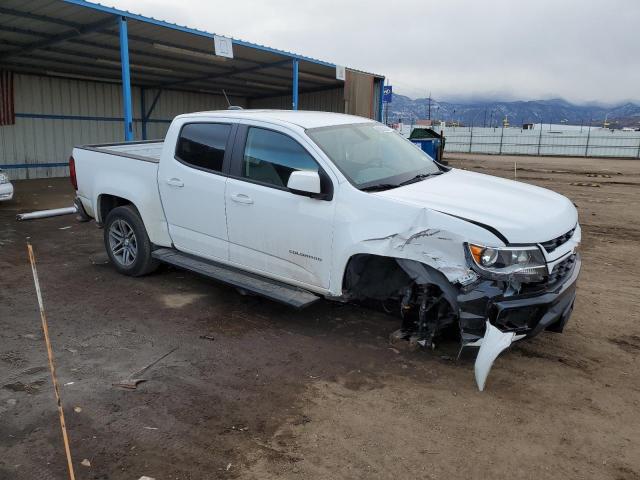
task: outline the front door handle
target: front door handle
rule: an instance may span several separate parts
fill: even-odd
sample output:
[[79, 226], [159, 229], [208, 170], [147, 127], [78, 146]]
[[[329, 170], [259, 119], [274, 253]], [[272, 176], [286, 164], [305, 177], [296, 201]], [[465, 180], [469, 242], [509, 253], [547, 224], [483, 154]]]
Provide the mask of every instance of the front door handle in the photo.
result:
[[170, 178], [166, 180], [167, 185], [171, 186], [172, 187], [182, 188], [184, 185], [184, 184], [180, 179], [173, 177], [175, 178]]
[[248, 196], [244, 194], [232, 194], [231, 197], [232, 200], [238, 203], [249, 204], [253, 204], [253, 200]]

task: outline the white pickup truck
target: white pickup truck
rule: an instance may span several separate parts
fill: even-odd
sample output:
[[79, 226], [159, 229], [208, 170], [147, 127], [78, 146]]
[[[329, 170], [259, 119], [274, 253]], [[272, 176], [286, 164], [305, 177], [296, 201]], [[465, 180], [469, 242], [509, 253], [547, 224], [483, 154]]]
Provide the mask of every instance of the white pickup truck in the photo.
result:
[[576, 208], [565, 196], [530, 185], [440, 165], [407, 140], [381, 123], [358, 117], [332, 113], [259, 110], [230, 110], [180, 115], [174, 119], [163, 142], [153, 141], [75, 147], [69, 165], [80, 211], [104, 227], [104, 244], [115, 269], [127, 275], [145, 275], [162, 261], [299, 308], [322, 298], [337, 301], [374, 300], [403, 319], [399, 336], [429, 347], [446, 329], [459, 335], [462, 346], [480, 346], [476, 364], [476, 379], [481, 390], [494, 358], [515, 340], [536, 335], [544, 330], [561, 332], [572, 311], [581, 262], [577, 251], [581, 237]]

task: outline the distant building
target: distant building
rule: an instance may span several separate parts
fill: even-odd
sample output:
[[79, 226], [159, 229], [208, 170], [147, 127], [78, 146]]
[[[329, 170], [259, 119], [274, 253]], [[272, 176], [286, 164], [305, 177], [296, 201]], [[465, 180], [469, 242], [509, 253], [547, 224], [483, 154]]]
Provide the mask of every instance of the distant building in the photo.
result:
[[534, 124], [532, 123], [526, 123], [522, 125], [522, 129], [525, 130], [533, 130], [534, 128]]
[[434, 121], [430, 119], [417, 119], [414, 124], [414, 125], [419, 126], [424, 126], [429, 127], [434, 125]]

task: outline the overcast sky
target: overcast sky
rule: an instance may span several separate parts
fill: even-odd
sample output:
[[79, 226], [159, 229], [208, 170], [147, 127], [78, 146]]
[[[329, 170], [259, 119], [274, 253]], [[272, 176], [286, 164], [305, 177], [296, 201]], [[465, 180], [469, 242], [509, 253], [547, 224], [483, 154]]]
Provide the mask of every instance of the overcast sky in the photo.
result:
[[322, 59], [331, 62], [385, 75], [397, 92], [413, 97], [427, 97], [429, 90], [434, 98], [444, 100], [490, 99], [523, 100], [561, 97], [576, 103], [595, 102], [613, 103], [640, 100], [640, 0], [395, 0], [317, 0], [313, 1], [291, 0], [101, 0], [106, 4], [181, 24]]

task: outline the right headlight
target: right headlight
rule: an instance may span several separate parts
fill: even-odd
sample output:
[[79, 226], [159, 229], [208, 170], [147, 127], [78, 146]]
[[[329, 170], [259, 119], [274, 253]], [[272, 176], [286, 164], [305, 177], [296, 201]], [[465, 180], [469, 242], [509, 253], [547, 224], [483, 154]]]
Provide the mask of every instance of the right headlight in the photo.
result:
[[523, 281], [536, 281], [541, 280], [547, 275], [546, 259], [538, 246], [498, 247], [493, 247], [474, 244], [466, 244], [467, 251], [471, 265], [477, 272], [486, 277], [501, 280], [513, 278]]
[[0, 184], [4, 184], [9, 182], [9, 178], [7, 174], [0, 172]]

